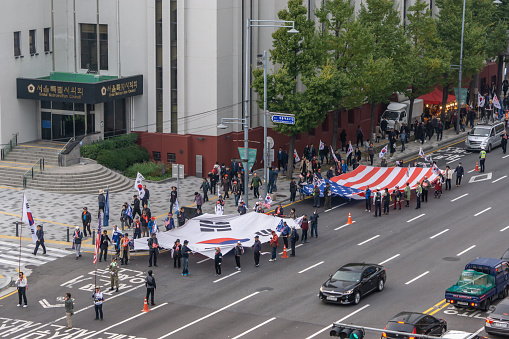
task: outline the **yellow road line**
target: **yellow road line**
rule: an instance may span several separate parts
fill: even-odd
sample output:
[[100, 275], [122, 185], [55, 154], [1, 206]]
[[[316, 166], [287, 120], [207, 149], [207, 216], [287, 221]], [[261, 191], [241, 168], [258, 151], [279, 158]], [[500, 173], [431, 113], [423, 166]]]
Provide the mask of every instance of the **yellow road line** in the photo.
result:
[[[425, 155], [430, 154], [451, 146], [455, 145], [464, 141], [465, 141], [466, 138], [459, 141], [448, 145], [437, 149], [427, 153], [425, 153]], [[404, 162], [410, 162], [416, 159], [422, 158], [419, 156], [417, 157], [413, 158], [406, 161]]]
[[429, 315], [433, 315], [449, 305], [450, 304], [446, 303], [438, 309], [430, 313], [429, 314]]
[[[49, 240], [45, 239], [45, 243], [48, 244], [55, 244], [71, 246], [72, 244], [72, 242], [60, 241], [53, 240]], [[7, 235], [0, 235], [0, 239], [15, 239], [19, 240], [20, 237], [13, 236]], [[32, 243], [32, 238], [30, 237], [21, 237], [21, 240], [30, 241], [28, 242]], [[82, 244], [82, 247], [89, 247], [93, 248], [95, 247], [94, 245]]]
[[57, 148], [44, 146], [26, 145], [16, 145], [20, 147], [24, 147], [39, 148], [46, 149], [61, 150], [61, 148]]
[[4, 276], [0, 274], [0, 279], [5, 278]]
[[28, 170], [32, 167], [28, 167], [28, 164], [27, 167], [22, 167], [8, 166], [0, 165], [0, 167], [6, 168], [19, 169]]
[[432, 307], [431, 307], [424, 312], [422, 313], [426, 313], [425, 314], [437, 308], [441, 309], [438, 307], [445, 302], [446, 302], [446, 299], [443, 299], [443, 300], [436, 304]]
[[14, 291], [4, 296], [0, 297], [0, 301], [1, 300], [10, 296], [18, 292], [17, 291], [17, 290]]
[[5, 186], [0, 186], [0, 189], [7, 189], [18, 190], [22, 190], [19, 188], [17, 188]]

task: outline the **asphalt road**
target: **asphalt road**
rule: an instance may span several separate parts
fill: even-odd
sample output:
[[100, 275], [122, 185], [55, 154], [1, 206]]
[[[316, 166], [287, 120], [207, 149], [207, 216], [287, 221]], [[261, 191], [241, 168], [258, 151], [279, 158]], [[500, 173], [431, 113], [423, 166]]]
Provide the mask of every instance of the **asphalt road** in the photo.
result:
[[[389, 318], [401, 311], [425, 312], [447, 320], [448, 328], [476, 332], [484, 326], [485, 312], [473, 310], [457, 310], [445, 304], [444, 291], [456, 281], [465, 264], [479, 256], [498, 257], [508, 248], [505, 198], [509, 180], [506, 168], [509, 157], [505, 159], [499, 147], [487, 155], [486, 172], [473, 183], [468, 182], [477, 172], [466, 173], [461, 186], [445, 192], [440, 199], [434, 199], [432, 191], [420, 210], [415, 210], [415, 198], [410, 206], [375, 219], [372, 213], [364, 212], [364, 202], [335, 201], [333, 206], [339, 207], [326, 212], [319, 208], [319, 237], [297, 248], [297, 257], [268, 262], [269, 255], [262, 256], [260, 268], [254, 267], [252, 252], [248, 249], [242, 258], [242, 272], [236, 273], [233, 255], [224, 256], [222, 277], [215, 277], [213, 262], [197, 254], [190, 259], [190, 277], [182, 277], [167, 253], [162, 254], [154, 271], [157, 282], [156, 303], [147, 314], [142, 312], [145, 289], [142, 282], [148, 269], [147, 256], [135, 257], [129, 266], [122, 266], [120, 292], [108, 292], [104, 306], [105, 320], [95, 322], [91, 296], [95, 282], [92, 254], [87, 253], [77, 262], [71, 255], [35, 268], [29, 278], [29, 308], [18, 308], [16, 294], [0, 299], [0, 338], [50, 338], [57, 335], [68, 338], [326, 338], [332, 322], [339, 320], [359, 325], [383, 328]], [[365, 296], [357, 306], [323, 304], [317, 297], [319, 287], [337, 268], [349, 262], [385, 263], [388, 279], [384, 291]], [[462, 143], [433, 154], [442, 169], [447, 164], [453, 168], [461, 161], [467, 172], [474, 168], [479, 153], [461, 153]], [[65, 331], [65, 313], [56, 298], [61, 296], [70, 291], [75, 301], [74, 329]], [[104, 264], [98, 266], [97, 284], [109, 288], [109, 277]], [[311, 214], [311, 200], [306, 200], [295, 205], [298, 214]], [[355, 224], [339, 228], [346, 223], [349, 211]], [[379, 334], [368, 333], [365, 338], [380, 338]]]

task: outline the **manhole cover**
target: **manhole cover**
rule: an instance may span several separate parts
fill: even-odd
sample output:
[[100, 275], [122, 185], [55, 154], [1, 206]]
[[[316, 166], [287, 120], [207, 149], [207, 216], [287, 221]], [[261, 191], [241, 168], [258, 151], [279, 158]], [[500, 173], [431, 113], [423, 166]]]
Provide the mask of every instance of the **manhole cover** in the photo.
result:
[[448, 261], [458, 261], [461, 259], [458, 257], [444, 257], [443, 260]]
[[32, 270], [33, 269], [34, 269], [38, 266], [34, 265], [26, 265], [25, 267]]
[[261, 292], [266, 291], [270, 291], [274, 290], [273, 288], [269, 287], [262, 287], [258, 289], [255, 291]]

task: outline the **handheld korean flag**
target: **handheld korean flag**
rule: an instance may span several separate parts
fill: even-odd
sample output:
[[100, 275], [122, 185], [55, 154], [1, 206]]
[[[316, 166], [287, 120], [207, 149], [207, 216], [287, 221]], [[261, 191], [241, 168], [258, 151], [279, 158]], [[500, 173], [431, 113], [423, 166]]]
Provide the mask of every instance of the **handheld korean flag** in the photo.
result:
[[267, 193], [266, 197], [265, 198], [264, 205], [268, 208], [270, 208], [270, 206], [272, 203], [273, 202], [269, 194]]
[[175, 214], [177, 214], [179, 210], [178, 202], [178, 198], [175, 202], [174, 211]]
[[295, 163], [301, 162], [299, 161], [301, 160], [300, 157], [298, 155], [297, 151], [298, 150], [294, 149], [294, 153]]
[[330, 146], [330, 149], [334, 159], [337, 164], [339, 162], [337, 158], [335, 153], [334, 152], [332, 148], [332, 146]]
[[480, 108], [484, 107], [485, 103], [485, 99], [479, 92], [478, 95], [478, 105]]
[[127, 205], [126, 213], [131, 219], [133, 218], [133, 214], [132, 207], [129, 205]]
[[388, 145], [387, 145], [380, 151], [379, 156], [379, 158], [381, 158], [387, 153], [388, 149]]
[[435, 163], [432, 168], [432, 171], [435, 175], [439, 175], [441, 172], [437, 165]]
[[319, 150], [321, 150], [319, 151], [324, 150], [325, 145], [320, 139]]
[[22, 222], [28, 225], [29, 225], [33, 242], [34, 243], [36, 243], [37, 239], [36, 230], [34, 219], [30, 210], [30, 209], [25, 193], [23, 196], [22, 221]]
[[419, 151], [419, 156], [425, 159], [426, 159], [425, 153], [424, 152], [422, 148], [422, 146]]
[[[347, 154], [347, 158], [352, 152], [353, 154], [353, 148], [351, 143], [350, 142], [348, 150], [346, 156]], [[388, 146], [384, 147], [387, 148], [387, 147]]]
[[501, 109], [501, 107], [500, 102], [496, 94], [495, 94], [493, 98], [493, 104], [497, 109]]
[[278, 232], [281, 232], [282, 231], [284, 227], [284, 222], [282, 218], [276, 228], [277, 233]]
[[409, 164], [406, 172], [406, 175], [409, 179], [410, 175], [410, 166]]
[[140, 199], [143, 199], [145, 192], [143, 188], [142, 181], [145, 180], [145, 179], [142, 174], [138, 172], [137, 175], [135, 182], [135, 190], [137, 190]]

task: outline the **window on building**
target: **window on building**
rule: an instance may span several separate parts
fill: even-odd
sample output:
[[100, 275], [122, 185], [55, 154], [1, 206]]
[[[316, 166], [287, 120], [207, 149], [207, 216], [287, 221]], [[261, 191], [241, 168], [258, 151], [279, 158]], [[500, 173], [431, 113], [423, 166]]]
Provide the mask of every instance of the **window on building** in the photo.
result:
[[348, 123], [350, 124], [354, 124], [355, 122], [355, 111], [356, 110], [352, 109], [348, 111]]
[[20, 38], [21, 32], [19, 31], [15, 32], [14, 33], [14, 56], [21, 56]]
[[50, 28], [44, 28], [44, 52], [50, 52]]
[[29, 50], [31, 55], [34, 55], [36, 52], [36, 30], [29, 30]]
[[[81, 68], [91, 70], [96, 72], [98, 68], [97, 51], [97, 24], [80, 24], [81, 38]], [[100, 25], [99, 29], [100, 51], [100, 70], [108, 70], [108, 25]]]
[[157, 151], [153, 151], [153, 160], [156, 161], [161, 161], [161, 153]]
[[178, 29], [177, 22], [177, 1], [173, 0], [170, 3], [170, 57], [171, 63], [170, 78], [171, 108], [170, 106], [171, 116], [171, 133], [178, 133], [178, 100], [177, 71], [177, 42], [178, 38], [177, 33]]
[[176, 163], [176, 153], [167, 153], [167, 162], [170, 163]]

